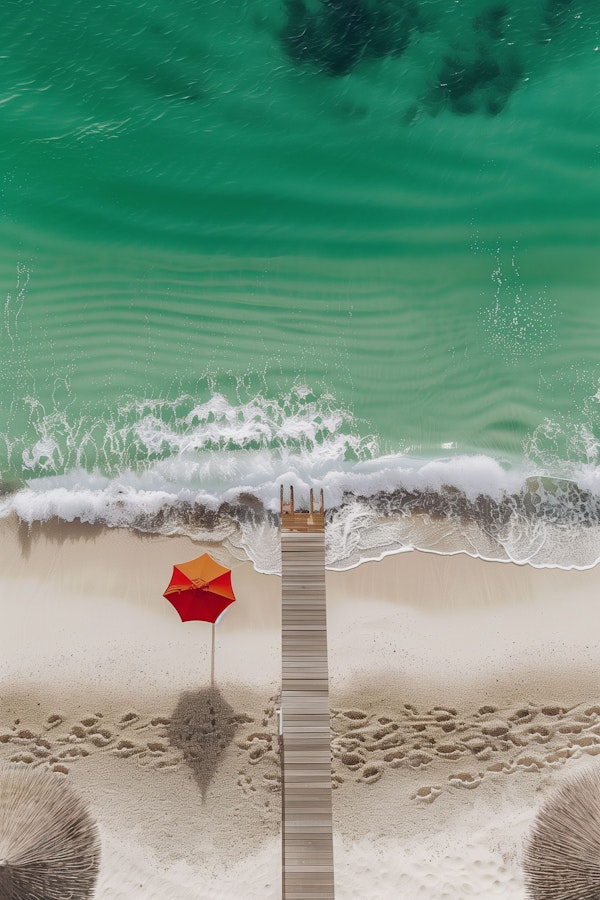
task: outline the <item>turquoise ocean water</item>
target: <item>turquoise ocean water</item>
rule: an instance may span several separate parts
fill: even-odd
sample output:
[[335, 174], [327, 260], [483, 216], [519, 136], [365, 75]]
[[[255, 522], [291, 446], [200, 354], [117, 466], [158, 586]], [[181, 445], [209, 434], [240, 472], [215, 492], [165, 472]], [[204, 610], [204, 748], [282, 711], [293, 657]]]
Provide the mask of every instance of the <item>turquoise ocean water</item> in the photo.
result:
[[600, 558], [600, 10], [593, 0], [218, 0], [104, 0], [100, 3], [10, 0], [2, 8], [0, 188], [0, 442], [1, 512], [30, 521], [59, 517], [156, 530], [221, 535], [248, 552], [264, 571], [276, 568], [276, 516], [280, 483], [294, 484], [301, 501], [311, 486], [324, 487], [329, 514], [329, 563], [341, 567], [409, 546], [545, 565], [590, 566]]

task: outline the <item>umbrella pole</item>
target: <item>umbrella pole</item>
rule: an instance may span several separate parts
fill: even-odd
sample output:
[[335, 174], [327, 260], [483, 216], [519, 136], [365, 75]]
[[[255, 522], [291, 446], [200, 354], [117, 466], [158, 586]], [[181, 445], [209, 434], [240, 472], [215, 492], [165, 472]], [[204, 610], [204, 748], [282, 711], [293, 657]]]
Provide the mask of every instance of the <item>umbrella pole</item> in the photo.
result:
[[211, 664], [211, 688], [214, 688], [214, 670], [215, 648], [215, 623], [212, 623], [212, 641]]

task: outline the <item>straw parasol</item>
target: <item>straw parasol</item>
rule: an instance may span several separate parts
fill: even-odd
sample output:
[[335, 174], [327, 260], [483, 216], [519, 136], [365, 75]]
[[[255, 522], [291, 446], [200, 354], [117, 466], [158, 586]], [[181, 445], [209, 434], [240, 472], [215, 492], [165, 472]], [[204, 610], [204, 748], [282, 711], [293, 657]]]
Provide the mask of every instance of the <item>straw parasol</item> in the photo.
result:
[[99, 867], [100, 847], [97, 828], [84, 804], [71, 788], [66, 777], [40, 768], [10, 767], [0, 767], [0, 897], [5, 900], [88, 900], [94, 891]]
[[535, 900], [589, 900], [600, 897], [600, 768], [596, 767], [578, 774], [560, 786], [547, 800], [537, 814], [524, 855], [524, 869], [529, 896]]

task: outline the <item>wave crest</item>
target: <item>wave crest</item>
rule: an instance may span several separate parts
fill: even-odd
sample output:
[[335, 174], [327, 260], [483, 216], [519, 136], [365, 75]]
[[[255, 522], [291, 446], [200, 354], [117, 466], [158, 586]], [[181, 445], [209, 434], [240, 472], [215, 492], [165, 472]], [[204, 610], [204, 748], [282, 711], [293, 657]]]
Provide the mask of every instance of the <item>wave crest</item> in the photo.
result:
[[571, 460], [564, 464], [564, 477], [557, 477], [556, 454], [543, 475], [532, 475], [532, 462], [511, 468], [484, 454], [423, 460], [401, 454], [382, 455], [374, 436], [361, 436], [356, 419], [329, 395], [317, 397], [305, 384], [273, 400], [259, 393], [233, 401], [214, 391], [204, 403], [185, 393], [172, 400], [127, 400], [112, 415], [83, 417], [70, 423], [66, 410], [46, 414], [32, 400], [28, 434], [9, 445], [4, 487], [0, 494], [0, 515], [16, 514], [26, 524], [57, 519], [171, 534], [185, 534], [202, 541], [226, 542], [234, 553], [251, 558], [259, 571], [276, 572], [280, 568], [278, 522], [280, 485], [293, 485], [298, 504], [307, 503], [310, 488], [324, 489], [327, 511], [327, 565], [332, 568], [348, 568], [391, 553], [417, 549], [446, 554], [464, 552], [487, 559], [568, 568], [594, 566], [600, 558], [600, 479], [596, 466]]
[[[344, 569], [391, 554], [416, 549], [444, 554], [463, 552], [489, 560], [525, 563], [540, 567], [586, 568], [595, 565], [600, 558], [600, 496], [573, 483], [545, 478], [528, 478], [517, 492], [497, 491], [495, 496], [450, 484], [439, 487], [404, 487], [360, 495], [344, 491], [337, 505], [328, 505], [326, 517], [326, 560], [329, 568]], [[260, 572], [275, 573], [280, 571], [279, 518], [272, 495], [267, 503], [254, 493], [229, 489], [227, 498], [216, 499], [190, 491], [142, 490], [122, 482], [98, 483], [69, 487], [57, 484], [25, 488], [5, 495], [0, 502], [0, 515], [16, 514], [24, 523], [45, 522], [54, 518], [166, 534], [183, 534], [202, 542], [226, 543], [234, 555], [250, 558]], [[296, 495], [299, 507], [308, 491], [296, 476]], [[325, 478], [325, 497], [335, 493], [329, 492]]]

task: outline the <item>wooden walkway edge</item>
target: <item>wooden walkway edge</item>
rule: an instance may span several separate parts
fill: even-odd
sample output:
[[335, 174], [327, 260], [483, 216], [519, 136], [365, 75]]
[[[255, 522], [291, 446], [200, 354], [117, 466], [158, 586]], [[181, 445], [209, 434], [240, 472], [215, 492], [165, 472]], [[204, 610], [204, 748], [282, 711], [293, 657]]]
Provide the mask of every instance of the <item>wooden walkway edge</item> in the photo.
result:
[[285, 511], [282, 500], [281, 550], [282, 554], [282, 762], [283, 782], [282, 809], [282, 900], [334, 900], [334, 886], [330, 730], [326, 618], [324, 514], [322, 500], [320, 513], [314, 513], [312, 497], [309, 514], [294, 513], [293, 498]]

